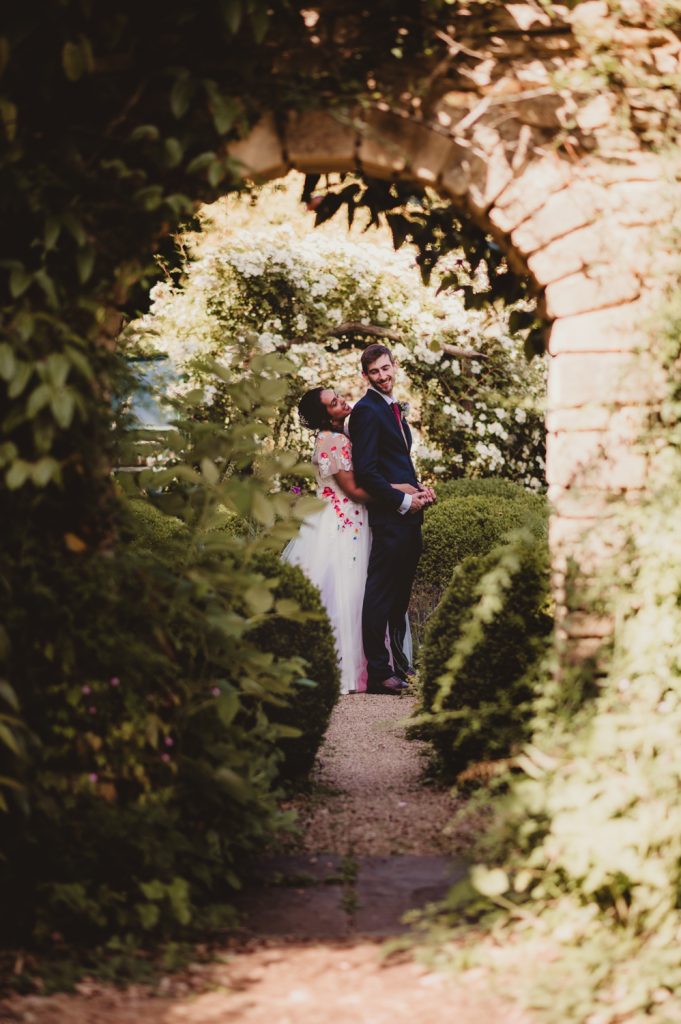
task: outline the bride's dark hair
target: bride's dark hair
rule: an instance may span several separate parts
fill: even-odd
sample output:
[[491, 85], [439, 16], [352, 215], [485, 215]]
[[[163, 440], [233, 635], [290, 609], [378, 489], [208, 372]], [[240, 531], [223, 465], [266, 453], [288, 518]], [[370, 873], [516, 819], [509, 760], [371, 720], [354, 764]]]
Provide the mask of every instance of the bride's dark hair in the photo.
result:
[[317, 430], [330, 429], [332, 425], [326, 406], [321, 402], [321, 393], [327, 388], [317, 387], [305, 393], [300, 400], [298, 406], [298, 413], [301, 423], [310, 430]]

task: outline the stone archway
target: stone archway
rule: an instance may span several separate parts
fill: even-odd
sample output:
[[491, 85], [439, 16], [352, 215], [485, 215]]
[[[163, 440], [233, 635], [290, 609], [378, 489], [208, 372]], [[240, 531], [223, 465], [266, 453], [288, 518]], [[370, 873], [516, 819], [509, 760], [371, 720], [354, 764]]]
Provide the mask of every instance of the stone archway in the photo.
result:
[[[567, 47], [569, 25], [558, 26], [533, 6], [511, 5], [504, 8], [508, 31], [498, 46], [503, 58], [468, 91], [442, 90], [426, 107], [399, 111], [386, 109], [291, 112], [264, 115], [246, 139], [228, 149], [247, 177], [265, 181], [294, 169], [307, 173], [358, 171], [383, 179], [408, 178], [434, 188], [500, 243], [515, 269], [533, 279], [543, 314], [550, 323], [547, 431], [547, 476], [553, 509], [551, 541], [556, 590], [561, 606], [566, 561], [575, 554], [585, 573], [608, 554], [607, 520], [614, 496], [627, 499], [645, 490], [649, 459], [634, 445], [659, 396], [659, 384], [648, 342], [646, 322], [657, 291], [652, 254], [655, 235], [666, 216], [663, 160], [642, 148], [632, 130], [613, 125], [616, 97], [607, 93], [581, 97], [546, 84], [556, 55]], [[582, 653], [592, 650], [609, 626], [575, 608], [561, 617], [561, 633]], [[589, 8], [600, 4], [582, 4], [581, 18]]]

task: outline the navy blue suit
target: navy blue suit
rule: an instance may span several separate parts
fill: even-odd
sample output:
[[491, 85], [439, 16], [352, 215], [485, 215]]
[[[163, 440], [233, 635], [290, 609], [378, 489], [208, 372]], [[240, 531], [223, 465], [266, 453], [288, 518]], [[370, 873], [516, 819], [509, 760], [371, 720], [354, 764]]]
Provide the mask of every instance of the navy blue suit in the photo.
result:
[[398, 510], [405, 495], [389, 485], [394, 483], [419, 485], [410, 454], [412, 439], [408, 424], [402, 419], [404, 437], [391, 407], [377, 391], [370, 389], [352, 410], [349, 422], [354, 472], [357, 483], [369, 493], [373, 500], [368, 506], [372, 542], [362, 614], [363, 639], [370, 683], [378, 683], [394, 674], [385, 644], [386, 628], [388, 628], [396, 673], [407, 666], [402, 648], [405, 632], [405, 621], [414, 577], [422, 548], [421, 528], [423, 512], [401, 514]]

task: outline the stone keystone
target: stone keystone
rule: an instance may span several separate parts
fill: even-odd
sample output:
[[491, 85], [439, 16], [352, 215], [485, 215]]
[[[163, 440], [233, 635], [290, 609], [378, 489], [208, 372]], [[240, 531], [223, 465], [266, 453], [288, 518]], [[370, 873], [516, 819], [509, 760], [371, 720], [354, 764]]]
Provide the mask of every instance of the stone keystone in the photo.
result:
[[339, 118], [328, 112], [318, 111], [289, 112], [286, 119], [286, 147], [291, 165], [304, 173], [317, 173], [353, 171], [356, 167], [357, 131], [350, 123], [344, 124]]
[[391, 113], [371, 109], [366, 115], [361, 129], [358, 155], [361, 168], [368, 175], [379, 177], [405, 175], [427, 183], [436, 184], [442, 170], [451, 155], [454, 143], [448, 136], [425, 125]]
[[289, 169], [273, 115], [269, 113], [259, 120], [245, 139], [230, 143], [227, 148], [228, 153], [241, 167], [243, 176], [258, 181], [264, 181], [285, 175]]

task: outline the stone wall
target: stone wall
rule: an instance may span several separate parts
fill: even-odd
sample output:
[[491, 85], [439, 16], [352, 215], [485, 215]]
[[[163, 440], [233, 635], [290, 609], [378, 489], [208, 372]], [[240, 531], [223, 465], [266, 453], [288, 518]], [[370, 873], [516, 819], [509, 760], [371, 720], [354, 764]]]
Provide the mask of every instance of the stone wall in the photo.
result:
[[[588, 2], [552, 18], [536, 6], [521, 4], [473, 8], [466, 32], [448, 40], [450, 59], [433, 68], [420, 92], [406, 90], [392, 105], [381, 101], [372, 110], [320, 110], [263, 116], [248, 138], [229, 147], [246, 176], [263, 181], [294, 169], [307, 173], [356, 170], [381, 179], [409, 178], [437, 189], [465, 215], [496, 237], [517, 271], [530, 277], [549, 327], [547, 344], [550, 361], [547, 424], [547, 477], [554, 510], [551, 533], [556, 593], [562, 603], [564, 570], [573, 555], [585, 571], [605, 558], [614, 542], [608, 523], [615, 499], [628, 500], [645, 490], [650, 459], [638, 440], [660, 396], [660, 378], [650, 354], [648, 317], [660, 285], [659, 233], [668, 218], [672, 197], [663, 160], [647, 147], [640, 128], [672, 116], [676, 99], [637, 87], [620, 92], [555, 84], [559, 74], [566, 83], [578, 81], [589, 65], [599, 33], [614, 32], [605, 3]], [[672, 32], [646, 29], [638, 4], [631, 2], [631, 25], [618, 24], [616, 42], [631, 61], [679, 70], [681, 45]], [[597, 641], [608, 625], [580, 614], [578, 607], [563, 615], [560, 628], [584, 650]], [[628, 119], [619, 116], [621, 103], [627, 103]]]

